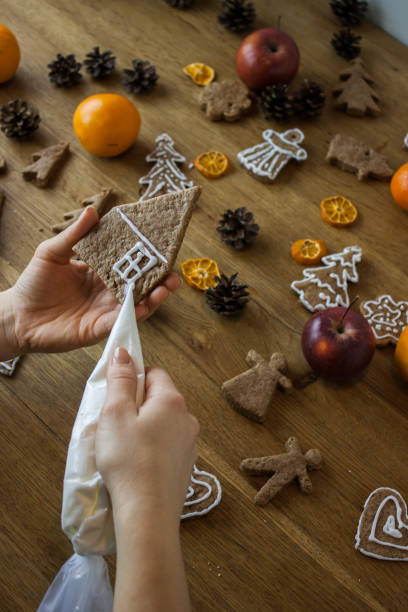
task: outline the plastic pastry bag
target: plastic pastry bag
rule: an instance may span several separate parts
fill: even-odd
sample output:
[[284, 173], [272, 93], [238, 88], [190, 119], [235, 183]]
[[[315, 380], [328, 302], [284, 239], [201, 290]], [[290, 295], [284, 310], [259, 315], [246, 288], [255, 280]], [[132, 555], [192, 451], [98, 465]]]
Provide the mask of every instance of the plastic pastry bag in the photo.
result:
[[[104, 612], [112, 609], [112, 594], [106, 565], [102, 555], [115, 552], [115, 540], [110, 498], [101, 476], [96, 467], [95, 452], [95, 437], [99, 415], [106, 396], [106, 373], [109, 360], [116, 347], [124, 347], [133, 359], [138, 375], [136, 404], [141, 405], [144, 393], [144, 365], [134, 309], [133, 290], [129, 287], [124, 302], [101, 357], [87, 382], [81, 403], [73, 429], [69, 446], [63, 487], [62, 528], [71, 541], [76, 554], [63, 566], [52, 584], [39, 608], [39, 612], [58, 612], [65, 611], [65, 600], [69, 601], [70, 611], [83, 612]], [[110, 592], [110, 603], [105, 608], [91, 598], [97, 582], [104, 592]]]

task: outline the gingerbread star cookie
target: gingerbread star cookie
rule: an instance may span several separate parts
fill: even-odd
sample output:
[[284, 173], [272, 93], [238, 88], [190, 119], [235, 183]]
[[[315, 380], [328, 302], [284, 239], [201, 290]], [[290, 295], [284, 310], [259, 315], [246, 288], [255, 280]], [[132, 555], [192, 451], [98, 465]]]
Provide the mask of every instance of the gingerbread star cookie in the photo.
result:
[[222, 390], [225, 396], [234, 409], [248, 418], [260, 423], [264, 422], [273, 396], [277, 387], [284, 389], [292, 389], [292, 384], [290, 380], [284, 373], [287, 368], [286, 357], [281, 353], [273, 353], [269, 361], [265, 361], [255, 350], [250, 350], [247, 355], [246, 360], [251, 368], [246, 371], [223, 383]]
[[408, 302], [405, 301], [395, 302], [390, 295], [382, 295], [373, 300], [368, 300], [362, 303], [360, 308], [361, 312], [367, 320], [371, 327], [376, 340], [377, 346], [384, 346], [390, 343], [397, 344], [400, 334], [408, 324]]
[[220, 503], [222, 492], [220, 482], [213, 474], [199, 469], [194, 465], [190, 483], [183, 508], [181, 519], [193, 518], [203, 516], [209, 512]]
[[399, 492], [391, 488], [381, 487], [373, 491], [366, 500], [359, 522], [355, 540], [355, 548], [365, 555], [381, 560], [398, 561], [408, 561], [408, 516], [406, 502]]

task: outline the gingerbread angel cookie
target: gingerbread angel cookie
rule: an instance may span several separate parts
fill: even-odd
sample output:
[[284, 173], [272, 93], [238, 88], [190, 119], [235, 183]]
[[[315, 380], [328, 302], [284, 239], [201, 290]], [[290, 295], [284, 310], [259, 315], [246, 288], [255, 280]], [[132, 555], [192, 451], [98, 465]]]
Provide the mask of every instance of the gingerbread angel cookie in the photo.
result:
[[261, 181], [268, 182], [274, 181], [281, 169], [292, 159], [299, 161], [307, 159], [307, 151], [298, 145], [304, 140], [304, 133], [296, 127], [280, 133], [272, 129], [265, 130], [262, 134], [264, 142], [239, 152], [237, 156], [239, 161], [250, 174]]
[[304, 454], [296, 437], [291, 437], [286, 441], [285, 446], [286, 453], [272, 456], [245, 459], [241, 462], [240, 469], [250, 475], [272, 475], [264, 485], [258, 492], [255, 498], [256, 505], [264, 506], [280, 492], [282, 488], [289, 484], [292, 480], [297, 479], [302, 492], [308, 494], [312, 492], [312, 483], [308, 474], [308, 470], [315, 470], [320, 469], [322, 462], [322, 458], [320, 452], [316, 449], [310, 449]]
[[181, 519], [199, 517], [204, 515], [211, 511], [214, 507], [220, 503], [222, 493], [220, 482], [213, 474], [199, 469], [194, 465], [190, 483], [183, 508]]
[[361, 261], [362, 251], [360, 247], [356, 246], [350, 246], [345, 248], [342, 252], [323, 257], [321, 261], [324, 266], [305, 269], [303, 272], [304, 279], [292, 282], [291, 287], [297, 293], [302, 304], [309, 310], [313, 312], [330, 307], [341, 306], [347, 307], [350, 303], [348, 291], [348, 282], [356, 283], [359, 279], [356, 264]]
[[248, 90], [242, 82], [235, 80], [229, 79], [209, 83], [201, 93], [199, 100], [201, 109], [205, 111], [207, 118], [213, 121], [222, 120], [233, 122], [240, 119], [244, 114], [248, 112], [251, 106], [251, 101]]
[[234, 409], [248, 418], [260, 423], [264, 422], [273, 396], [277, 387], [287, 390], [293, 388], [290, 380], [284, 373], [287, 368], [286, 357], [281, 353], [273, 353], [267, 362], [254, 350], [250, 350], [247, 355], [246, 360], [251, 368], [246, 371], [223, 383], [222, 390], [225, 396]]
[[408, 302], [405, 301], [395, 302], [390, 295], [382, 295], [373, 300], [368, 300], [362, 303], [360, 308], [361, 312], [367, 320], [371, 327], [376, 340], [377, 346], [384, 346], [390, 343], [396, 344], [402, 331], [408, 324]]
[[381, 487], [373, 491], [366, 500], [359, 522], [355, 540], [355, 548], [365, 555], [381, 560], [398, 561], [408, 561], [408, 518], [406, 502], [399, 492], [391, 488]]

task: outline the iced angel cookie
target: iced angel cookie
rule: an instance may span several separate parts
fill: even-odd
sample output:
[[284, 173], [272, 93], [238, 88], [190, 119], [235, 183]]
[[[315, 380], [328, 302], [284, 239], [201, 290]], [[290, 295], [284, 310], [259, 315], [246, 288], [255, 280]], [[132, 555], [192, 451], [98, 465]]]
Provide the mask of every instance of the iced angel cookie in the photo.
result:
[[75, 253], [93, 269], [118, 300], [122, 303], [128, 286], [133, 287], [135, 304], [137, 303], [165, 278], [172, 269], [195, 205], [200, 193], [200, 188], [194, 187], [190, 189], [167, 194], [141, 202], [117, 206], [107, 213], [91, 231], [74, 246]]
[[191, 477], [191, 482], [187, 492], [186, 499], [183, 508], [181, 519], [192, 518], [202, 516], [211, 511], [214, 507], [220, 503], [221, 497], [221, 486], [219, 480], [213, 475], [205, 471], [199, 469], [194, 465]]
[[384, 346], [390, 343], [397, 344], [399, 338], [402, 331], [408, 324], [408, 302], [402, 301], [396, 303], [390, 295], [382, 295], [373, 300], [368, 300], [362, 303], [360, 308], [361, 312], [367, 320], [373, 331], [376, 340], [377, 346]]
[[373, 491], [366, 500], [359, 522], [355, 540], [355, 548], [365, 555], [381, 560], [402, 561], [408, 561], [408, 519], [406, 502], [399, 492], [393, 489], [385, 487], [380, 487]]
[[307, 151], [298, 145], [304, 140], [304, 135], [302, 131], [296, 128], [280, 133], [272, 129], [265, 130], [262, 134], [264, 142], [239, 152], [237, 156], [239, 161], [250, 174], [261, 181], [268, 182], [274, 181], [281, 169], [292, 159], [299, 161], [307, 159]]
[[347, 307], [350, 302], [348, 291], [348, 282], [356, 283], [359, 279], [356, 264], [361, 261], [362, 251], [360, 247], [354, 246], [350, 246], [345, 248], [342, 252], [326, 256], [321, 259], [324, 266], [305, 269], [303, 272], [304, 279], [292, 282], [291, 287], [299, 296], [301, 303], [309, 310], [313, 312], [331, 307], [342, 306]]

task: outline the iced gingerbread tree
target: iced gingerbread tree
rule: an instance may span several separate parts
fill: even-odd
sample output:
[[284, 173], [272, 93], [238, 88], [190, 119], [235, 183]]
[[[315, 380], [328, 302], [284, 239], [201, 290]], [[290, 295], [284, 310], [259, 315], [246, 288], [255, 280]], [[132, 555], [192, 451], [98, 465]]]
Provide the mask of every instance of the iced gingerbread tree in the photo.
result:
[[188, 181], [186, 177], [176, 164], [186, 162], [184, 157], [174, 148], [174, 140], [167, 134], [163, 133], [155, 139], [157, 147], [146, 157], [146, 161], [155, 163], [147, 175], [139, 179], [139, 183], [148, 186], [139, 200], [140, 201], [170, 192], [187, 189], [194, 186], [193, 181]]
[[299, 299], [306, 308], [312, 312], [325, 309], [329, 307], [342, 306], [347, 307], [350, 302], [348, 291], [348, 282], [358, 282], [358, 276], [356, 264], [361, 261], [362, 251], [360, 247], [354, 246], [350, 246], [345, 248], [342, 252], [326, 256], [321, 259], [324, 266], [316, 268], [309, 268], [303, 271], [304, 279], [298, 281], [294, 281], [291, 285], [292, 289], [299, 295]]

